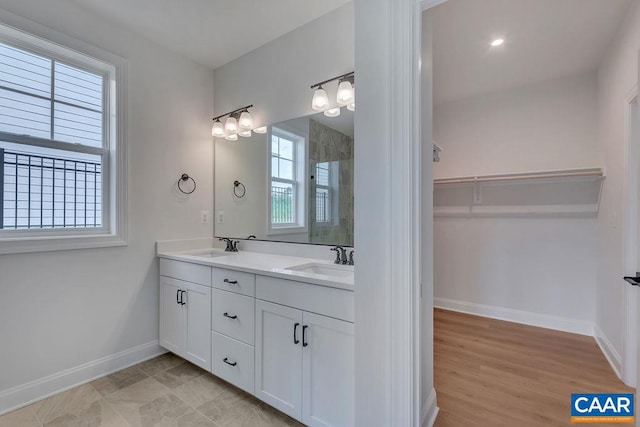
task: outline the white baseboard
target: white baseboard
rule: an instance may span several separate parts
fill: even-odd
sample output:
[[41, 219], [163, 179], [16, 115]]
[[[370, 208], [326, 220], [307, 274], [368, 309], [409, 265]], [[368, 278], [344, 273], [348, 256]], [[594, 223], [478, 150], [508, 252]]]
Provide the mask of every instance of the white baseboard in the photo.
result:
[[421, 414], [420, 427], [431, 427], [434, 425], [439, 409], [437, 406], [437, 399], [436, 390], [432, 389], [430, 394], [425, 403], [421, 409]]
[[156, 340], [84, 364], [67, 370], [63, 371], [8, 389], [0, 391], [0, 415], [28, 405], [50, 396], [131, 366], [167, 352], [160, 346]]
[[473, 303], [436, 297], [434, 300], [434, 307], [470, 314], [502, 320], [530, 325], [540, 327], [589, 336], [594, 336], [594, 324], [591, 322], [531, 312]]
[[622, 379], [622, 359], [611, 343], [600, 328], [595, 324], [595, 339], [605, 357], [618, 377]]

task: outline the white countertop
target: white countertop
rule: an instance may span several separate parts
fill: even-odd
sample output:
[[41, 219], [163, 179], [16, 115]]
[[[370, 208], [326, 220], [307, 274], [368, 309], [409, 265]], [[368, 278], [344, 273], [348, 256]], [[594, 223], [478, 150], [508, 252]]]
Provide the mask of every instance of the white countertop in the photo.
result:
[[353, 266], [337, 266], [329, 261], [307, 258], [278, 255], [244, 251], [236, 252], [226, 252], [221, 249], [202, 249], [193, 251], [179, 252], [159, 252], [156, 256], [163, 258], [240, 271], [284, 279], [298, 281], [354, 291], [354, 280], [353, 273], [342, 276], [337, 276], [291, 270], [289, 268], [311, 263], [353, 272]]

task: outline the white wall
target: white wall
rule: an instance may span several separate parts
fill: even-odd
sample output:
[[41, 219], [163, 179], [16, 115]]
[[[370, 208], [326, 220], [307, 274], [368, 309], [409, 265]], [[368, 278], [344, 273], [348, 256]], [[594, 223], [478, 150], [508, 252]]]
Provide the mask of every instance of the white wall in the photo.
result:
[[[146, 344], [146, 354], [159, 350], [155, 345], [158, 338], [158, 299], [157, 264], [154, 254], [154, 241], [163, 239], [211, 237], [213, 224], [199, 224], [200, 210], [212, 210], [212, 143], [210, 133], [213, 92], [213, 72], [166, 50], [102, 19], [86, 13], [70, 1], [40, 1], [0, 0], [0, 7], [63, 33], [114, 53], [129, 60], [129, 246], [120, 248], [0, 256], [0, 367], [0, 412], [17, 404], [16, 395], [25, 400], [46, 387], [46, 383], [20, 390], [18, 394], [6, 393], [11, 389], [32, 381]], [[198, 182], [198, 190], [188, 198], [177, 193], [175, 183], [182, 172], [191, 174]], [[9, 14], [0, 11], [0, 21], [7, 21]], [[101, 364], [91, 372], [96, 376], [105, 365]], [[55, 385], [66, 386], [64, 375]], [[20, 19], [11, 19], [13, 24], [20, 24]]]
[[583, 75], [567, 77], [453, 102], [436, 105], [434, 112], [434, 139], [444, 149], [440, 162], [434, 165], [435, 178], [501, 173], [599, 166], [597, 90], [597, 77], [595, 71]]
[[[463, 218], [439, 217], [434, 220], [435, 274], [434, 287], [435, 305], [592, 335], [595, 315], [597, 248], [596, 218], [559, 217], [539, 218]], [[435, 177], [446, 177], [600, 166], [597, 135], [597, 75], [592, 72], [436, 106], [434, 114], [435, 140], [444, 148], [440, 162], [434, 165]]]
[[632, 5], [616, 38], [610, 47], [600, 67], [598, 76], [599, 128], [600, 144], [607, 173], [607, 178], [604, 185], [598, 222], [599, 254], [599, 267], [596, 300], [596, 323], [604, 339], [610, 343], [613, 356], [619, 359], [623, 349], [624, 283], [621, 276], [631, 272], [625, 272], [623, 251], [624, 241], [622, 222], [624, 211], [624, 193], [626, 186], [625, 120], [626, 98], [638, 80], [638, 53], [640, 46], [640, 4], [636, 1]]
[[[216, 114], [222, 114], [246, 105], [254, 104], [252, 111], [256, 126], [267, 125], [315, 113], [311, 108], [312, 91], [310, 85], [354, 70], [354, 6], [352, 2], [307, 24], [215, 70], [214, 82], [216, 90], [214, 105]], [[336, 81], [329, 87], [335, 94]]]

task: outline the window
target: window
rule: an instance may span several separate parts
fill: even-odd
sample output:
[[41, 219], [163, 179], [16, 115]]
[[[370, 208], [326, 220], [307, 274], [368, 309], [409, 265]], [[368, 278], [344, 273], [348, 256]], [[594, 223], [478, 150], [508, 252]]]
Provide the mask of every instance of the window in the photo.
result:
[[[122, 64], [114, 65], [0, 25], [0, 253], [63, 249], [124, 244], [124, 192], [121, 185], [124, 179], [123, 138], [117, 137], [122, 126], [116, 114], [116, 76]], [[27, 242], [39, 241], [36, 247]]]
[[275, 234], [301, 232], [305, 231], [305, 209], [306, 205], [304, 195], [305, 183], [304, 179], [305, 173], [305, 137], [280, 128], [273, 127], [271, 131], [270, 146], [270, 169], [269, 190], [270, 194], [269, 225], [269, 234]]

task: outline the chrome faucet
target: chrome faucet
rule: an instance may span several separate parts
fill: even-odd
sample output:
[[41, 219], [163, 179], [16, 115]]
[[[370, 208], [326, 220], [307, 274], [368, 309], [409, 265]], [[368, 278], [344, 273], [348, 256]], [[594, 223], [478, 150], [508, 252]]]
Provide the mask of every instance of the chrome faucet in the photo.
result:
[[234, 241], [229, 238], [220, 238], [217, 240], [226, 242], [226, 246], [225, 251], [230, 252], [238, 252], [238, 241]]
[[346, 249], [341, 246], [338, 245], [331, 249], [331, 250], [336, 252], [336, 258], [334, 262], [336, 264], [349, 265], [353, 265], [353, 250], [349, 256], [349, 260], [347, 257], [347, 253]]

